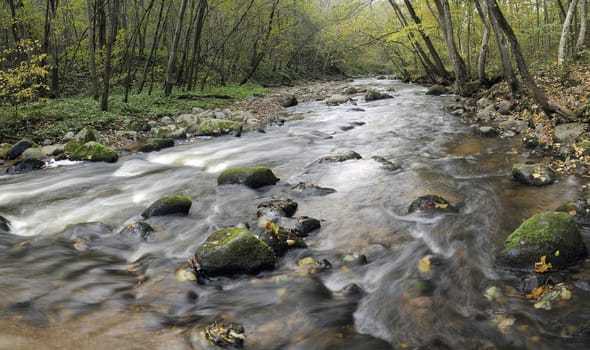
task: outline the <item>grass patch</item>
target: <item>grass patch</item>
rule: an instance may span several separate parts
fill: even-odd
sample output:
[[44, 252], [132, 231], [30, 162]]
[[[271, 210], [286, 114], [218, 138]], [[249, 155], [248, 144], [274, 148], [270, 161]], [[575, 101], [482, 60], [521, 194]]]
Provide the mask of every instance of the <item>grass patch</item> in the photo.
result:
[[[76, 132], [87, 126], [93, 126], [96, 130], [123, 129], [130, 121], [138, 119], [153, 119], [165, 116], [173, 116], [184, 113], [189, 113], [193, 107], [212, 109], [222, 107], [249, 96], [264, 94], [266, 89], [257, 85], [247, 84], [242, 86], [232, 85], [221, 87], [208, 87], [201, 91], [193, 91], [189, 93], [195, 98], [189, 99], [180, 99], [176, 96], [188, 93], [181, 91], [169, 97], [164, 97], [162, 91], [157, 91], [150, 95], [146, 93], [129, 95], [129, 103], [123, 103], [123, 93], [116, 91], [110, 95], [109, 102], [110, 111], [100, 112], [100, 103], [87, 96], [75, 96], [25, 104], [20, 106], [16, 117], [14, 107], [8, 105], [0, 106], [0, 142], [12, 143], [23, 137], [28, 137], [37, 142], [42, 142], [47, 139], [56, 142], [68, 131]], [[199, 97], [208, 95], [227, 95], [230, 99], [204, 98]]]

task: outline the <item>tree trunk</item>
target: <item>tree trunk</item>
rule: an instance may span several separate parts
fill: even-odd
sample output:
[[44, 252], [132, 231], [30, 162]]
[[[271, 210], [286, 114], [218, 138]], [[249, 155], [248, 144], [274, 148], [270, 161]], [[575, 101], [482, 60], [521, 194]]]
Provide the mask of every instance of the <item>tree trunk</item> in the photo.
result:
[[110, 0], [111, 4], [110, 18], [111, 22], [111, 28], [110, 35], [106, 43], [106, 48], [105, 63], [103, 83], [103, 92], [101, 102], [101, 111], [108, 111], [108, 101], [110, 89], [110, 85], [112, 53], [112, 49], [115, 43], [118, 29], [118, 11], [119, 0]]
[[174, 73], [176, 62], [178, 52], [177, 51], [182, 31], [182, 27], [185, 14], [188, 2], [188, 0], [182, 0], [181, 6], [178, 17], [169, 56], [166, 72], [166, 78], [164, 95], [168, 96], [171, 94], [174, 83]]
[[494, 32], [494, 33], [500, 54], [503, 71], [504, 78], [508, 83], [513, 93], [519, 90], [519, 83], [514, 71], [511, 60], [509, 51], [505, 41], [504, 36], [501, 29], [496, 16], [493, 15], [493, 11], [492, 7], [495, 5], [497, 7], [496, 1], [485, 0], [487, 5], [488, 15], [490, 23]]
[[138, 84], [138, 90], [140, 94], [143, 91], [144, 85], [147, 79], [148, 73], [155, 54], [155, 52], [158, 46], [163, 18], [164, 7], [166, 0], [161, 0], [160, 7], [158, 17], [158, 21], [156, 27], [152, 44], [149, 55], [145, 63], [142, 76]]
[[96, 8], [95, 13], [97, 18], [94, 20], [98, 22], [98, 46], [101, 50], [105, 45], [107, 38], [106, 29], [107, 25], [106, 20], [106, 7], [105, 0], [96, 0], [95, 4]]
[[558, 51], [558, 58], [557, 60], [559, 69], [563, 69], [566, 63], [566, 49], [571, 26], [572, 20], [575, 14], [575, 10], [577, 5], [577, 0], [572, 0], [569, 5], [566, 17], [564, 22], [562, 28]]
[[440, 21], [442, 25], [441, 29], [445, 37], [445, 42], [450, 59], [453, 65], [455, 78], [455, 87], [456, 91], [459, 95], [463, 95], [466, 93], [465, 88], [465, 84], [467, 80], [467, 74], [465, 64], [462, 59], [457, 50], [454, 39], [454, 35], [450, 10], [448, 0], [434, 0], [435, 4], [439, 13]]
[[549, 115], [556, 113], [566, 118], [572, 117], [573, 113], [554, 102], [549, 100], [545, 93], [539, 89], [529, 71], [516, 36], [514, 32], [502, 13], [496, 1], [497, 0], [486, 0], [488, 4], [489, 12], [490, 17], [494, 17], [502, 31], [504, 32], [511, 46], [520, 74], [527, 89], [537, 104]]
[[581, 51], [584, 49], [584, 45], [586, 37], [587, 27], [588, 7], [587, 0], [580, 0], [580, 28], [578, 37], [576, 43], [574, 53], [574, 58], [578, 59]]
[[486, 62], [489, 51], [490, 25], [489, 21], [486, 19], [486, 15], [483, 9], [479, 0], [474, 0], [477, 12], [481, 20], [484, 27], [484, 32], [482, 36], [480, 47], [480, 53], [479, 51], [477, 70], [478, 74], [478, 78], [481, 84], [488, 85], [489, 83], [485, 70]]
[[245, 85], [248, 81], [255, 73], [263, 59], [270, 44], [270, 40], [273, 26], [273, 22], [278, 4], [279, 4], [280, 0], [274, 0], [268, 22], [267, 31], [265, 35], [265, 42], [263, 43], [263, 47], [260, 52], [256, 52], [256, 47], [254, 50], [254, 58], [249, 73], [244, 77], [240, 83], [240, 85]]
[[89, 25], [88, 28], [88, 40], [89, 62], [90, 77], [92, 88], [92, 94], [94, 99], [98, 100], [99, 96], [98, 85], [97, 71], [96, 67], [95, 46], [95, 25], [96, 11], [93, 5], [91, 0], [86, 0], [88, 20]]
[[208, 6], [207, 0], [200, 0], [198, 9], [196, 29], [194, 38], [193, 49], [189, 65], [187, 88], [189, 91], [192, 90], [193, 86], [196, 81], [199, 68], [201, 45], [201, 38], [204, 21]]
[[417, 15], [414, 9], [409, 0], [403, 0], [406, 6], [411, 17], [418, 27], [418, 30], [432, 58], [438, 74], [445, 79], [448, 79], [450, 75], [447, 71], [438, 53], [428, 35], [422, 30], [421, 25], [421, 19]]

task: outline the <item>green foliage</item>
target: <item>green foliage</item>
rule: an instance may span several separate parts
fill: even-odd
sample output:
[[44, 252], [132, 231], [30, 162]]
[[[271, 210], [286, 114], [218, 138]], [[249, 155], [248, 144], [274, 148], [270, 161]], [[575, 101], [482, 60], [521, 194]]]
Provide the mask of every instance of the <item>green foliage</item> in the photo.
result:
[[14, 48], [7, 48], [2, 51], [0, 58], [0, 97], [0, 102], [9, 102], [12, 106], [17, 106], [24, 102], [37, 100], [43, 92], [48, 91], [48, 87], [43, 80], [48, 75], [48, 66], [43, 64], [46, 55], [36, 53], [39, 49], [39, 43], [29, 39], [25, 39], [18, 42]]

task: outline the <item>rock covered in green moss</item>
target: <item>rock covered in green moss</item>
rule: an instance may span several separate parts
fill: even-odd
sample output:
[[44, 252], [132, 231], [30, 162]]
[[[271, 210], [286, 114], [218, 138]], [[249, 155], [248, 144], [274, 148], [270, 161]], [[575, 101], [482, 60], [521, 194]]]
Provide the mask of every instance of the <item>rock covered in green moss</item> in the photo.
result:
[[271, 169], [261, 166], [254, 166], [256, 167], [238, 168], [233, 168], [223, 171], [218, 178], [218, 185], [237, 184], [243, 184], [253, 189], [276, 184], [280, 179], [274, 175]]
[[143, 218], [148, 218], [154, 216], [172, 215], [173, 214], [188, 215], [192, 202], [191, 198], [187, 196], [183, 195], [170, 195], [161, 198], [156, 201], [145, 210], [142, 214]]
[[229, 134], [240, 136], [244, 125], [240, 122], [222, 119], [215, 119], [209, 118], [207, 119], [203, 119], [195, 132], [195, 136], [219, 136]]
[[437, 195], [426, 195], [418, 198], [411, 203], [408, 209], [408, 213], [414, 213], [412, 212], [423, 213], [457, 213], [458, 209], [452, 205], [449, 201], [442, 197]]
[[555, 173], [547, 166], [543, 164], [523, 164], [519, 163], [517, 164], [513, 164], [512, 169], [512, 174], [515, 179], [520, 182], [526, 184], [533, 186], [542, 186], [551, 184], [555, 182], [556, 178]]
[[72, 160], [81, 160], [95, 162], [106, 162], [113, 163], [118, 160], [118, 154], [112, 149], [104, 145], [97, 142], [92, 141], [84, 144], [75, 149], [71, 154], [69, 158]]
[[95, 142], [100, 142], [100, 136], [97, 130], [90, 126], [87, 126], [81, 130], [75, 135], [73, 139], [81, 144], [83, 144], [94, 141]]
[[540, 141], [538, 135], [532, 133], [528, 133], [522, 139], [524, 147], [531, 149], [533, 149], [539, 146], [540, 145]]
[[578, 263], [588, 255], [587, 250], [579, 230], [578, 226], [568, 213], [558, 212], [544, 212], [535, 215], [524, 222], [506, 239], [503, 249], [498, 255], [496, 260], [500, 265], [515, 269], [528, 270], [533, 270], [535, 262], [539, 262], [542, 256], [546, 256], [546, 261], [552, 264], [553, 268], [557, 269], [567, 267]]
[[244, 274], [255, 274], [263, 270], [273, 268], [275, 263], [275, 257], [271, 248], [266, 244], [257, 238], [245, 228], [226, 228], [215, 232], [209, 236], [205, 242], [197, 249], [195, 256], [202, 269], [205, 274], [210, 276]]
[[158, 151], [162, 149], [167, 148], [174, 147], [175, 143], [174, 138], [150, 138], [143, 142], [140, 142], [137, 147], [137, 151], [146, 153], [151, 152]]

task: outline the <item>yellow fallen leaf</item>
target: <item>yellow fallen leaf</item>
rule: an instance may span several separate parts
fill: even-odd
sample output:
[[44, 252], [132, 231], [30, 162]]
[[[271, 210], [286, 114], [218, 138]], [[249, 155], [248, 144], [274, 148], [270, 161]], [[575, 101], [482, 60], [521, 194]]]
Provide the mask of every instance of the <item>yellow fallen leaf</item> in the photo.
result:
[[538, 299], [545, 293], [549, 290], [549, 287], [546, 285], [542, 285], [537, 288], [532, 292], [528, 294], [525, 295], [526, 298], [531, 299]]
[[419, 260], [418, 265], [418, 271], [421, 273], [428, 273], [430, 270], [430, 263], [429, 256], [427, 256]]
[[435, 208], [441, 209], [445, 209], [448, 208], [448, 204], [439, 203], [435, 203]]
[[551, 263], [547, 263], [546, 260], [547, 256], [545, 255], [541, 257], [539, 262], [535, 262], [534, 269], [534, 271], [538, 273], [542, 273], [546, 272], [552, 268], [552, 264]]
[[553, 254], [557, 257], [560, 255], [560, 251], [559, 250], [555, 250], [557, 251]]
[[540, 175], [542, 174], [537, 173], [533, 173], [532, 176], [535, 180], [536, 179], [542, 176]]

